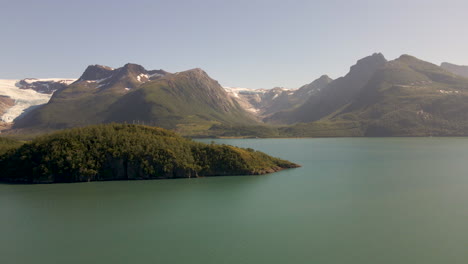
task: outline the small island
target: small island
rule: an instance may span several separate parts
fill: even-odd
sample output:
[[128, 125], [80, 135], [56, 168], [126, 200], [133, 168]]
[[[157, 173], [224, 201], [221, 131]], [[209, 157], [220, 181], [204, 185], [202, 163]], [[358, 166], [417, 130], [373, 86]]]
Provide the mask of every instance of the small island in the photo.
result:
[[289, 168], [295, 168], [300, 166], [291, 162], [272, 157], [264, 153], [250, 149], [239, 148], [227, 145], [207, 144], [197, 142], [182, 137], [171, 131], [160, 128], [139, 125], [121, 124], [105, 124], [65, 130], [42, 136], [20, 146], [10, 148], [0, 155], [0, 182], [15, 183], [61, 183], [118, 180], [132, 180], [186, 178], [192, 178], [210, 176], [246, 175], [256, 175], [270, 173]]

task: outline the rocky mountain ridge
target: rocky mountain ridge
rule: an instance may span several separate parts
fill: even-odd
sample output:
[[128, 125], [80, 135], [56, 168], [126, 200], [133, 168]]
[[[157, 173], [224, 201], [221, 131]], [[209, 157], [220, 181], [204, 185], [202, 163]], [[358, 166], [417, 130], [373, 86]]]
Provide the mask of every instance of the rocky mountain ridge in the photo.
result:
[[163, 70], [146, 70], [143, 66], [132, 63], [126, 63], [123, 67], [115, 69], [107, 66], [99, 65], [92, 65], [88, 66], [80, 78], [75, 82], [83, 84], [87, 83], [90, 87], [103, 90], [109, 88], [122, 88], [125, 90], [129, 90], [137, 87], [143, 83], [162, 77], [170, 73]]

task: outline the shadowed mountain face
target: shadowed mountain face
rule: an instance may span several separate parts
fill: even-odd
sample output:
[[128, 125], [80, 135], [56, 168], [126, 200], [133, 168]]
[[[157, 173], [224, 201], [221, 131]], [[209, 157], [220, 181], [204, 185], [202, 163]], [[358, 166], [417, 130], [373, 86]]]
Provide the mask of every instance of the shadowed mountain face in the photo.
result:
[[66, 88], [58, 91], [54, 94], [48, 104], [30, 112], [15, 124], [14, 128], [23, 129], [27, 128], [48, 129], [58, 129], [77, 126], [110, 122], [144, 123], [173, 129], [196, 128], [203, 125], [205, 130], [214, 124], [244, 124], [255, 123], [252, 117], [227, 95], [223, 88], [200, 69], [195, 69], [174, 74], [159, 70], [148, 71], [138, 64], [127, 64], [121, 68], [115, 69], [98, 65], [89, 66], [78, 80]]
[[387, 62], [382, 54], [377, 53], [370, 56], [359, 60], [356, 65], [352, 66], [349, 73], [345, 76], [337, 79], [331, 82], [324, 88], [310, 97], [300, 107], [287, 111], [279, 112], [265, 119], [266, 122], [289, 124], [300, 122], [310, 122], [318, 120], [325, 117], [351, 102], [355, 99], [357, 95], [366, 84], [375, 72]]
[[100, 65], [91, 65], [86, 68], [86, 69], [78, 81], [88, 80], [91, 81], [103, 79], [107, 78], [111, 76], [114, 70], [115, 69], [106, 66]]
[[330, 77], [326, 75], [322, 75], [321, 77], [317, 79], [312, 82], [301, 87], [293, 94], [294, 98], [298, 101], [305, 98], [305, 100], [309, 98], [310, 96], [319, 92], [326, 87], [328, 87], [326, 86], [334, 80], [330, 78]]
[[449, 63], [445, 62], [444, 61], [441, 65], [442, 68], [448, 71], [463, 77], [468, 78], [468, 66], [462, 66]]
[[421, 135], [468, 135], [468, 80], [445, 70], [438, 66], [404, 54], [399, 58], [388, 63], [382, 68], [377, 71], [358, 96], [350, 105], [335, 114], [332, 119], [340, 119], [359, 120], [367, 125], [363, 134], [370, 136]]
[[[327, 108], [328, 112], [318, 115], [310, 112], [294, 113], [303, 116], [307, 114], [314, 116], [322, 116], [318, 122], [304, 124], [298, 124], [290, 128], [288, 132], [292, 134], [307, 136], [327, 135], [352, 136], [461, 136], [468, 135], [468, 79], [447, 71], [440, 67], [408, 55], [402, 55], [401, 57], [374, 68], [373, 72], [361, 88], [354, 90], [355, 94], [335, 105], [334, 109], [323, 102], [330, 102], [329, 94], [324, 94], [322, 98], [311, 98], [301, 109], [320, 111]], [[334, 81], [324, 91], [330, 91], [338, 88]], [[335, 98], [340, 97], [335, 92]], [[353, 74], [352, 70], [347, 76]]]
[[278, 112], [283, 111], [290, 109], [295, 108], [303, 104], [310, 98], [323, 90], [333, 80], [326, 75], [321, 76], [321, 77], [306, 85], [305, 85], [298, 89], [293, 91], [286, 91], [282, 93], [266, 107], [262, 116], [266, 117], [270, 116]]

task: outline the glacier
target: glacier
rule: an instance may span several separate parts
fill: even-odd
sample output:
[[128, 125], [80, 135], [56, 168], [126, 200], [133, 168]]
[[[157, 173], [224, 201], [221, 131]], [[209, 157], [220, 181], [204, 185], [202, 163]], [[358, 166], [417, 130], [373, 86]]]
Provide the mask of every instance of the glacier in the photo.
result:
[[[52, 94], [48, 94], [40, 93], [34, 90], [30, 89], [21, 89], [15, 85], [21, 80], [5, 79], [0, 79], [0, 95], [8, 96], [15, 101], [15, 105], [10, 108], [0, 117], [0, 121], [8, 123], [12, 122], [23, 114], [29, 109], [45, 104], [50, 100]], [[50, 81], [63, 82], [68, 84], [74, 81], [73, 79], [65, 79], [67, 78], [60, 79], [56, 78], [50, 79], [25, 79], [28, 83], [32, 82], [41, 81]]]

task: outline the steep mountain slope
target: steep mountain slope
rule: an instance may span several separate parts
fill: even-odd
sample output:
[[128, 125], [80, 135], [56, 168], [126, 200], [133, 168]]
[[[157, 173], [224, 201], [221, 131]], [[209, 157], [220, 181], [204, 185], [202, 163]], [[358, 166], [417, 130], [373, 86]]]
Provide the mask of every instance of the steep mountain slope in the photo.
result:
[[205, 125], [204, 129], [208, 129], [212, 124], [220, 123], [229, 124], [244, 124], [255, 123], [250, 115], [235, 101], [230, 98], [218, 82], [212, 79], [202, 69], [195, 69], [182, 72], [176, 74], [168, 75], [158, 80], [147, 82], [134, 92], [124, 96], [110, 106], [106, 114], [106, 122], [142, 122], [148, 124], [161, 126], [167, 128], [175, 128], [183, 130], [189, 126], [195, 127], [201, 125]]
[[382, 68], [377, 71], [355, 100], [349, 105], [328, 118], [333, 121], [346, 120], [359, 121], [362, 125], [363, 135], [370, 136], [412, 136], [435, 135], [468, 135], [468, 80], [445, 70], [438, 66], [404, 54], [399, 58], [388, 63]]
[[316, 122], [299, 124], [283, 129], [282, 133], [286, 135], [307, 136], [464, 136], [468, 135], [468, 79], [449, 72], [438, 66], [418, 59], [408, 55], [403, 55], [399, 58], [387, 63], [376, 71], [352, 102]]
[[296, 108], [302, 105], [310, 98], [325, 89], [332, 80], [326, 75], [322, 75], [321, 77], [308, 84], [305, 85], [296, 90], [287, 91], [280, 94], [264, 107], [263, 113], [262, 117], [267, 117], [272, 115], [278, 112], [285, 111]]
[[375, 72], [387, 62], [383, 55], [379, 53], [375, 53], [358, 61], [355, 65], [351, 67], [350, 72], [345, 76], [337, 79], [331, 82], [324, 88], [310, 97], [300, 106], [294, 109], [277, 113], [263, 120], [267, 122], [283, 124], [290, 124], [300, 122], [310, 122], [318, 120], [328, 115], [345, 106], [349, 103], [353, 101]]
[[207, 129], [213, 124], [221, 123], [234, 124], [256, 123], [251, 116], [240, 107], [238, 103], [232, 100], [220, 85], [200, 69], [196, 69], [174, 74], [168, 73], [162, 70], [148, 71], [138, 64], [127, 64], [121, 68], [115, 69], [98, 65], [89, 66], [83, 74], [77, 81], [66, 88], [56, 92], [51, 99], [48, 104], [33, 111], [17, 122], [13, 128], [18, 129], [58, 129], [77, 126], [110, 122], [144, 123], [172, 129], [188, 130]]
[[293, 96], [292, 96], [297, 103], [301, 104], [305, 102], [310, 96], [315, 94], [319, 92], [326, 87], [328, 87], [326, 86], [334, 80], [330, 78], [330, 77], [326, 75], [322, 75], [321, 77], [308, 84], [304, 85], [294, 92]]
[[441, 65], [442, 68], [448, 71], [463, 77], [468, 78], [468, 66], [462, 66], [449, 63], [445, 62], [444, 61]]

